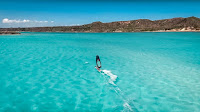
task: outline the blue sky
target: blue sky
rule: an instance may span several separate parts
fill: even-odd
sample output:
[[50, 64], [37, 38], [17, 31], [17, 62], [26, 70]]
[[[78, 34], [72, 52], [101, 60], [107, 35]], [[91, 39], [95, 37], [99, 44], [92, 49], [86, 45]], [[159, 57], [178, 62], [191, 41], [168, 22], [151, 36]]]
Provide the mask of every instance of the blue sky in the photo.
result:
[[187, 17], [191, 16], [200, 17], [200, 1], [196, 0], [167, 0], [169, 1], [163, 0], [77, 0], [73, 1], [67, 0], [17, 0], [7, 0], [5, 1], [0, 1], [0, 27], [24, 27], [47, 26], [60, 26], [79, 25], [91, 23], [97, 21], [107, 22], [118, 21], [130, 20], [141, 19], [149, 19], [153, 20], [170, 18], [179, 17]]

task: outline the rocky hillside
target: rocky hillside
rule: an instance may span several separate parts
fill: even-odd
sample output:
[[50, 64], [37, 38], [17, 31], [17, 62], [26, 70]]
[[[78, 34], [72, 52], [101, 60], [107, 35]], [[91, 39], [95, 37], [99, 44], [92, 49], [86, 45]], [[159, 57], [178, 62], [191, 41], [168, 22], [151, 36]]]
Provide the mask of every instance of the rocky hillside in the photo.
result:
[[0, 31], [22, 31], [41, 32], [133, 32], [152, 31], [200, 31], [200, 18], [193, 17], [189, 17], [187, 18], [177, 18], [158, 20], [152, 21], [147, 19], [143, 19], [127, 21], [120, 21], [108, 23], [96, 22], [90, 23], [92, 24], [87, 24], [79, 26], [69, 26], [49, 27], [42, 27], [22, 28], [0, 28]]

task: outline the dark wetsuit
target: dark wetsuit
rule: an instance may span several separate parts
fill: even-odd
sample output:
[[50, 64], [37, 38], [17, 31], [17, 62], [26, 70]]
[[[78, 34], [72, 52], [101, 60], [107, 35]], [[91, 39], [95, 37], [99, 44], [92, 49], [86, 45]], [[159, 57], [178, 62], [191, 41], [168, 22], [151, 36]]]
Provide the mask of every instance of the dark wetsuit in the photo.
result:
[[[96, 55], [96, 64], [98, 68], [101, 68], [101, 63], [100, 59], [98, 55]], [[97, 62], [99, 61], [100, 62], [100, 66], [98, 66]]]

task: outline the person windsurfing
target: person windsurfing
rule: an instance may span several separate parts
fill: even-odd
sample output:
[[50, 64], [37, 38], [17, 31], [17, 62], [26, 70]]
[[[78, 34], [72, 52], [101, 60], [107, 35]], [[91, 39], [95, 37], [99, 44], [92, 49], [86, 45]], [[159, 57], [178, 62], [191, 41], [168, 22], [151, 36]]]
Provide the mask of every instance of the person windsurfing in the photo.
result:
[[101, 67], [101, 63], [100, 58], [97, 54], [96, 57], [96, 67], [99, 72], [101, 71], [100, 69]]

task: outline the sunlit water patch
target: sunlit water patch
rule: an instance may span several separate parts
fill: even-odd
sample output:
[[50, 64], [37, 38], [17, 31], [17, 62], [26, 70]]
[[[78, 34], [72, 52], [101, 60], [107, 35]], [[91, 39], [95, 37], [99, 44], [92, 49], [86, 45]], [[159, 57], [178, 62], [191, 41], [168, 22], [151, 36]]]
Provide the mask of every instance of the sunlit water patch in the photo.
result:
[[[0, 36], [0, 111], [7, 111], [11, 112], [22, 111], [68, 111], [72, 112], [105, 111], [103, 112], [112, 111], [133, 111], [137, 112], [156, 111], [185, 111], [189, 112], [194, 111], [200, 111], [200, 48], [200, 33], [196, 32], [192, 33], [180, 33], [175, 33], [22, 33], [22, 35], [8, 35]], [[95, 61], [96, 55], [100, 55], [102, 67], [102, 74], [95, 69]]]

